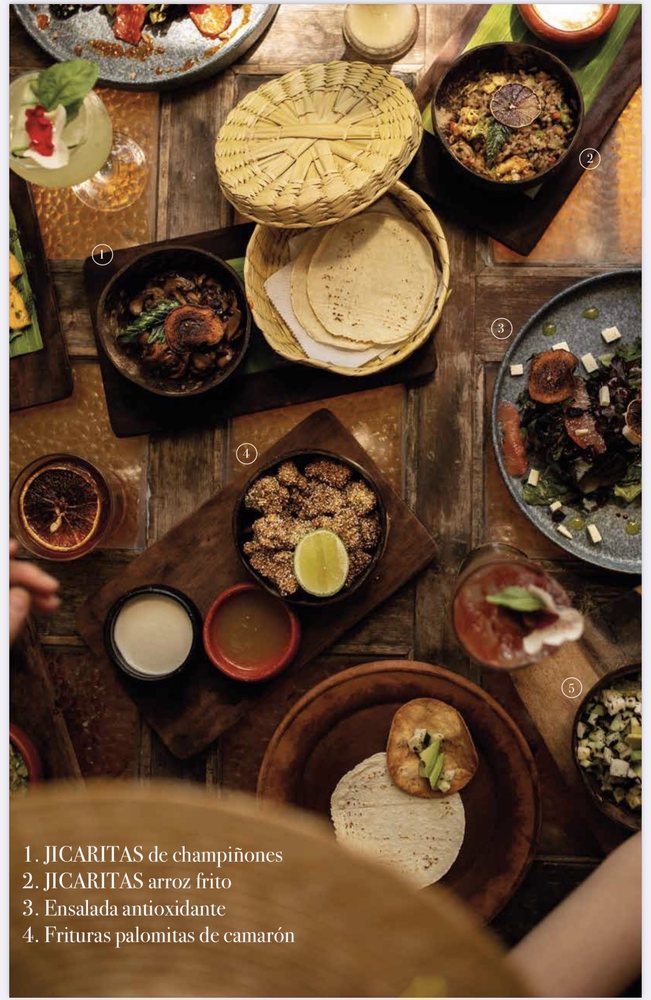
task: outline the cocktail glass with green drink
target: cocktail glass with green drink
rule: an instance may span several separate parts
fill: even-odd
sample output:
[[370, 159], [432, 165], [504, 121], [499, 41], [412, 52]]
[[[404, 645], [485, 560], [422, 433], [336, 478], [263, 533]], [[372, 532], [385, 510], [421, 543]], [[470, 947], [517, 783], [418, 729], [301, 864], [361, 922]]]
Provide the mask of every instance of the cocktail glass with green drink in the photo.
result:
[[44, 187], [71, 188], [77, 197], [92, 208], [107, 211], [116, 211], [127, 207], [139, 197], [146, 183], [148, 163], [141, 148], [130, 136], [114, 130], [106, 106], [93, 88], [97, 79], [97, 68], [90, 60], [78, 59], [55, 64], [47, 69], [23, 74], [13, 81], [10, 88], [10, 168], [25, 180]]

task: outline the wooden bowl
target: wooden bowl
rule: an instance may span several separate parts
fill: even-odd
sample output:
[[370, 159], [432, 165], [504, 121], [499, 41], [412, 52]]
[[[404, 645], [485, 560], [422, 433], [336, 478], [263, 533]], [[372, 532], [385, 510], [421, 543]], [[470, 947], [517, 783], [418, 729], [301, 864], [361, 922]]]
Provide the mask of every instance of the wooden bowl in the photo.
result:
[[[234, 508], [232, 521], [234, 542], [243, 564], [249, 573], [270, 593], [286, 602], [307, 607], [323, 607], [348, 599], [372, 577], [382, 557], [388, 536], [389, 522], [381, 490], [375, 479], [355, 461], [322, 449], [308, 450], [301, 449], [289, 452], [275, 459], [256, 471], [247, 481], [239, 495]], [[346, 466], [372, 489], [377, 499], [377, 511], [380, 522], [380, 538], [370, 563], [351, 585], [331, 597], [322, 598], [310, 595], [302, 590], [298, 590], [298, 595], [281, 595], [278, 589], [252, 567], [243, 551], [243, 543], [251, 538], [252, 523], [261, 515], [245, 506], [244, 500], [247, 492], [258, 479], [269, 474], [284, 462], [290, 460], [295, 461], [300, 471], [308, 463], [319, 459], [327, 459]]]
[[30, 784], [42, 781], [42, 768], [40, 756], [33, 742], [21, 728], [13, 723], [10, 723], [9, 734], [10, 741], [23, 758], [27, 767], [28, 773], [28, 780]]
[[560, 29], [551, 25], [542, 18], [533, 4], [519, 4], [518, 9], [520, 14], [530, 31], [543, 41], [549, 44], [566, 48], [576, 48], [589, 45], [608, 31], [612, 26], [617, 16], [620, 4], [602, 4], [602, 12], [598, 20], [588, 27], [573, 31]]
[[[503, 197], [522, 192], [537, 186], [551, 178], [559, 172], [574, 150], [582, 130], [584, 115], [583, 97], [579, 85], [569, 68], [556, 56], [537, 46], [521, 43], [487, 43], [466, 51], [454, 61], [439, 81], [431, 103], [432, 119], [437, 137], [446, 157], [451, 161], [455, 169], [476, 186], [494, 196]], [[484, 176], [461, 163], [451, 151], [438, 119], [436, 111], [446, 86], [483, 69], [494, 71], [511, 71], [535, 66], [560, 79], [564, 88], [566, 99], [574, 111], [576, 126], [571, 142], [559, 159], [552, 166], [525, 180], [501, 182]]]
[[[213, 389], [231, 376], [240, 364], [249, 345], [251, 329], [251, 317], [242, 283], [234, 270], [216, 255], [199, 248], [168, 243], [146, 251], [135, 260], [122, 267], [111, 279], [102, 293], [97, 306], [97, 330], [104, 351], [117, 370], [128, 379], [143, 388], [159, 396], [178, 398], [199, 395]], [[206, 379], [187, 378], [177, 381], [147, 373], [136, 358], [132, 357], [119, 347], [115, 337], [119, 331], [118, 312], [123, 302], [133, 295], [153, 276], [172, 269], [179, 271], [204, 271], [235, 292], [242, 318], [239, 338], [235, 341], [236, 353], [229, 365]]]
[[586, 769], [580, 766], [577, 759], [577, 748], [578, 744], [577, 725], [580, 720], [584, 709], [589, 700], [601, 689], [618, 681], [632, 678], [641, 674], [641, 665], [623, 667], [602, 677], [593, 685], [581, 701], [574, 718], [572, 734], [572, 758], [591, 799], [600, 811], [615, 823], [633, 831], [638, 831], [641, 827], [641, 815], [637, 817], [627, 810], [604, 798], [598, 788], [595, 781]]

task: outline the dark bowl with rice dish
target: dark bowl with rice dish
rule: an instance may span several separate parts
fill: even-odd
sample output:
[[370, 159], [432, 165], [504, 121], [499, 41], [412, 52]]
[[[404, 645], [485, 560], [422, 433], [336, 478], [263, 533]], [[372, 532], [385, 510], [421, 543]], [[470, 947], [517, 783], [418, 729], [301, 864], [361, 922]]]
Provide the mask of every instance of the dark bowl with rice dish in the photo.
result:
[[571, 72], [560, 59], [539, 47], [520, 43], [491, 43], [465, 51], [446, 71], [438, 84], [432, 103], [432, 118], [440, 144], [457, 171], [485, 191], [501, 196], [521, 192], [538, 185], [557, 173], [575, 148], [582, 129], [584, 110], [580, 87]]

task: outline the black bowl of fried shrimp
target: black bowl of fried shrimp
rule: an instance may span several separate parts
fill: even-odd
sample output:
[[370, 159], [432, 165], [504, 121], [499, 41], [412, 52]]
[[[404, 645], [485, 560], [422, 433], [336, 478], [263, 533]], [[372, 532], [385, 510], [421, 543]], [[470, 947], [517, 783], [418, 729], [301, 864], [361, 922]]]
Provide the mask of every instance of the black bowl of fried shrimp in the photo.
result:
[[[308, 606], [320, 606], [344, 600], [355, 592], [371, 578], [383, 554], [388, 531], [388, 519], [381, 491], [370, 475], [354, 461], [323, 450], [302, 450], [288, 453], [262, 467], [248, 480], [239, 496], [233, 512], [233, 533], [236, 547], [246, 569], [266, 590], [288, 602]], [[345, 547], [348, 559], [348, 573], [341, 591], [329, 597], [313, 596], [300, 586], [294, 568], [294, 553], [302, 537], [321, 528], [335, 533]]]

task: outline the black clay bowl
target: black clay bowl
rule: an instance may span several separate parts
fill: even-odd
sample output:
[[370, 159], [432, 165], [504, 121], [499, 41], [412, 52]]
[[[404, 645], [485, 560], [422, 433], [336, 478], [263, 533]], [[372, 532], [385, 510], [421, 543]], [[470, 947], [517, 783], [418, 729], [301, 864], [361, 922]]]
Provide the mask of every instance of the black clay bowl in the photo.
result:
[[[286, 453], [258, 469], [248, 480], [239, 495], [234, 507], [232, 523], [235, 546], [246, 569], [269, 593], [281, 597], [286, 602], [307, 607], [323, 607], [346, 600], [366, 585], [372, 585], [372, 578], [384, 553], [389, 527], [389, 521], [381, 489], [374, 477], [354, 461], [337, 454], [318, 449], [310, 450], [303, 449]], [[254, 483], [262, 477], [271, 474], [284, 462], [290, 460], [294, 461], [300, 472], [312, 461], [326, 459], [345, 465], [373, 491], [377, 499], [377, 509], [380, 525], [380, 535], [370, 563], [351, 584], [332, 596], [326, 598], [313, 596], [300, 589], [293, 595], [282, 595], [274, 585], [251, 566], [243, 550], [244, 543], [252, 538], [253, 522], [261, 516], [259, 512], [246, 507], [245, 496]]]
[[616, 804], [605, 797], [598, 786], [596, 779], [584, 768], [579, 765], [577, 757], [578, 738], [577, 729], [578, 724], [582, 719], [583, 713], [588, 703], [601, 689], [615, 685], [620, 681], [633, 679], [641, 675], [641, 665], [636, 665], [619, 669], [600, 678], [592, 687], [583, 698], [577, 710], [574, 720], [572, 736], [572, 754], [575, 764], [588, 793], [593, 802], [599, 810], [614, 822], [630, 830], [637, 831], [641, 826], [641, 815], [637, 815], [627, 808]]
[[[122, 375], [142, 388], [161, 396], [179, 398], [202, 394], [221, 384], [232, 375], [242, 361], [249, 344], [251, 329], [251, 317], [242, 283], [233, 269], [217, 256], [203, 249], [170, 243], [145, 251], [133, 261], [125, 265], [112, 277], [101, 295], [97, 308], [97, 330], [103, 349], [110, 360]], [[231, 343], [234, 353], [228, 364], [204, 376], [188, 371], [182, 378], [176, 379], [147, 371], [141, 361], [118, 343], [116, 336], [129, 320], [128, 305], [150, 280], [173, 271], [179, 275], [204, 274], [215, 279], [222, 287], [235, 293], [241, 318], [239, 327]]]
[[[584, 111], [581, 90], [572, 72], [559, 58], [540, 48], [529, 44], [508, 42], [504, 43], [491, 43], [473, 48], [465, 52], [454, 61], [440, 79], [432, 101], [431, 111], [436, 134], [445, 154], [457, 171], [482, 190], [495, 196], [502, 197], [528, 190], [548, 180], [560, 171], [571, 155], [575, 154], [583, 123]], [[521, 69], [528, 70], [539, 69], [560, 80], [568, 106], [572, 109], [575, 121], [575, 130], [569, 145], [554, 164], [532, 177], [518, 181], [500, 181], [485, 176], [461, 163], [451, 150], [443, 129], [441, 106], [449, 87], [482, 70], [494, 72], [513, 72]]]

